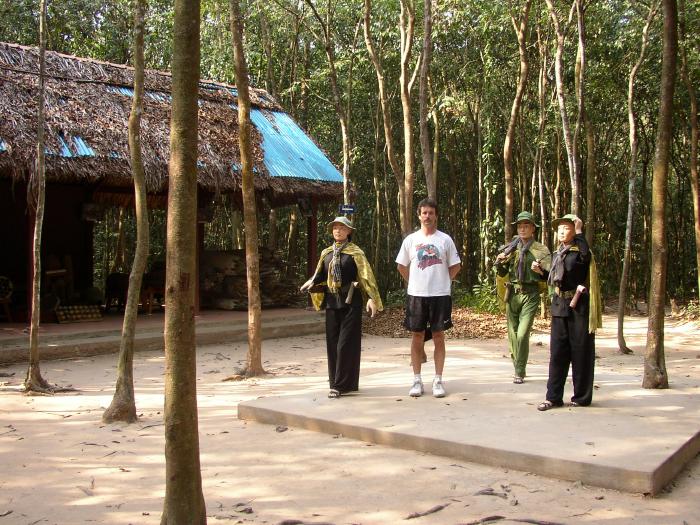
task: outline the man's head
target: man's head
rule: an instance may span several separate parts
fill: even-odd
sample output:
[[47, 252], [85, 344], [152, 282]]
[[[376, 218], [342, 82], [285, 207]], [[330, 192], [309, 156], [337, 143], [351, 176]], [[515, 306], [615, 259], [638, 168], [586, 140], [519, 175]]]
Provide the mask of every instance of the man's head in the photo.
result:
[[437, 202], [430, 198], [425, 198], [420, 201], [417, 206], [417, 213], [422, 229], [430, 231], [436, 229], [437, 221], [437, 213], [438, 209]]
[[535, 222], [533, 214], [527, 211], [523, 211], [518, 215], [516, 220], [514, 224], [517, 226], [518, 235], [522, 241], [528, 241], [534, 237], [535, 230], [537, 226]]

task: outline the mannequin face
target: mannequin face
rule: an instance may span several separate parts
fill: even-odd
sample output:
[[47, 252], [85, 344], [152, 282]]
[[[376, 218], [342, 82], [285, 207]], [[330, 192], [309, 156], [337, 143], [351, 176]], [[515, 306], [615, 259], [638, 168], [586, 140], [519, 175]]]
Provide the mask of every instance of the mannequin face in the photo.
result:
[[574, 224], [569, 222], [563, 222], [558, 225], [557, 232], [557, 236], [560, 243], [568, 244], [571, 243], [575, 235], [575, 231]]
[[522, 221], [517, 224], [517, 229], [518, 235], [521, 240], [526, 242], [533, 238], [535, 230], [535, 225], [528, 221]]
[[334, 223], [332, 227], [332, 234], [335, 242], [345, 242], [352, 231], [352, 230], [343, 224], [339, 223]]

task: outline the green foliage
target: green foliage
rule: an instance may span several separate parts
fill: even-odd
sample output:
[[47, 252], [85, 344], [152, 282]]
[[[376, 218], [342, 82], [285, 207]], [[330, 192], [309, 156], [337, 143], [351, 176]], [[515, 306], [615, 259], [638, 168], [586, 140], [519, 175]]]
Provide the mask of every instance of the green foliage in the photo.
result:
[[453, 291], [453, 304], [457, 307], [464, 307], [472, 309], [479, 312], [490, 313], [499, 313], [500, 310], [496, 293], [495, 283], [488, 279], [480, 281], [471, 288], [471, 290], [460, 285], [456, 286]]

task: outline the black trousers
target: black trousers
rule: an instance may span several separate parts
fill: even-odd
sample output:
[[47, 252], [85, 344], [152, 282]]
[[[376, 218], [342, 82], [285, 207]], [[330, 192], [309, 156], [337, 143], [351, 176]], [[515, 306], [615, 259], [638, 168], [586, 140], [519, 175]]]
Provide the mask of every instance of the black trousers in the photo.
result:
[[335, 389], [342, 393], [359, 390], [359, 382], [361, 347], [362, 303], [337, 309], [326, 309], [326, 333], [328, 364], [329, 384], [331, 389]]
[[550, 360], [546, 399], [556, 404], [561, 404], [563, 400], [564, 388], [571, 363], [574, 390], [571, 401], [583, 406], [588, 406], [592, 403], [594, 375], [595, 353], [595, 334], [588, 333], [588, 307], [581, 312], [576, 312], [570, 308], [568, 317], [552, 317], [550, 343]]

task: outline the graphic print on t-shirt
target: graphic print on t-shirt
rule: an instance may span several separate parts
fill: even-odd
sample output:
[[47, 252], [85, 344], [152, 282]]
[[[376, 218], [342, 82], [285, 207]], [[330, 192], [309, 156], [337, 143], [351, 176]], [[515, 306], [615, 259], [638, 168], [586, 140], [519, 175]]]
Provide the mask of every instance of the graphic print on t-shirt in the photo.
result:
[[438, 264], [442, 264], [442, 260], [440, 257], [440, 250], [433, 244], [419, 244], [417, 247], [418, 268], [422, 270], [428, 267]]

